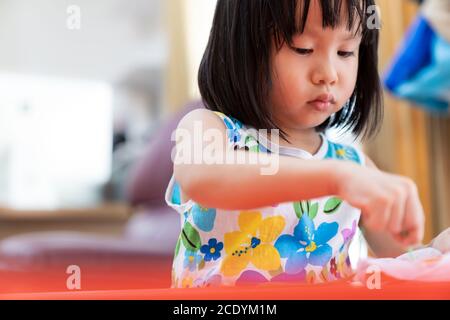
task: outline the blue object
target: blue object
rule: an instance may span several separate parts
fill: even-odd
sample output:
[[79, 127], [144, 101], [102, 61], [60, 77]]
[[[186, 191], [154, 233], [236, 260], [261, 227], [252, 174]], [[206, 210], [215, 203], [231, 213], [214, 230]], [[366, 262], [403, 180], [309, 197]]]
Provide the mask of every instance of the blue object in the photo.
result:
[[428, 23], [422, 16], [418, 16], [408, 31], [402, 45], [396, 55], [390, 67], [387, 72], [384, 82], [386, 86], [390, 91], [394, 91], [401, 84], [408, 80], [424, 67], [430, 64], [431, 60], [431, 44], [434, 33], [431, 27]]
[[384, 84], [393, 94], [401, 98], [406, 99], [427, 109], [434, 112], [446, 112], [449, 106], [450, 86], [450, 44], [438, 35], [424, 18], [419, 15], [409, 30], [402, 46], [394, 59], [392, 64], [384, 78]]
[[397, 95], [427, 108], [431, 111], [440, 113], [448, 111], [450, 96], [450, 44], [440, 37], [436, 36], [432, 45], [433, 52], [432, 63], [419, 72], [414, 78], [400, 85], [396, 90]]

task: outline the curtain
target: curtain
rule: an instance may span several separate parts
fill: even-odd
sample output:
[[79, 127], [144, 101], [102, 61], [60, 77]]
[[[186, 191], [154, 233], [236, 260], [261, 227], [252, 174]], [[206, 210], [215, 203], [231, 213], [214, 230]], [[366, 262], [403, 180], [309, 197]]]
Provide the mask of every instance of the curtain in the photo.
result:
[[168, 112], [179, 110], [189, 101], [196, 100], [200, 98], [197, 82], [197, 75], [199, 66], [208, 40], [216, 4], [216, 0], [169, 0], [165, 2], [167, 15], [166, 24], [166, 29], [168, 33], [169, 54], [166, 75], [166, 103]]
[[433, 226], [435, 233], [439, 233], [446, 228], [450, 227], [450, 148], [450, 119], [441, 117], [441, 118], [429, 116], [428, 119], [428, 135], [430, 142], [431, 149], [430, 156], [431, 171], [432, 181], [433, 181], [431, 190], [432, 196], [433, 221]]
[[167, 62], [164, 79], [164, 110], [165, 114], [170, 114], [180, 109], [190, 100], [189, 89], [188, 61], [187, 50], [187, 44], [188, 40], [187, 33], [185, 29], [185, 17], [186, 5], [185, 0], [170, 0], [163, 1], [164, 5], [165, 19], [164, 23], [168, 42], [167, 48], [168, 52]]

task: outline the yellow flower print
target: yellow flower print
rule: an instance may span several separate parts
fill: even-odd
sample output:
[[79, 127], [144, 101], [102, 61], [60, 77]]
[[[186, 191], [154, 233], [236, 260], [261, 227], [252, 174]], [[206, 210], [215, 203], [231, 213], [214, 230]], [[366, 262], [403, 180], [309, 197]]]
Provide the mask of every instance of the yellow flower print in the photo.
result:
[[340, 275], [345, 278], [350, 276], [353, 275], [354, 272], [351, 267], [349, 267], [347, 263], [348, 255], [343, 252], [339, 254], [337, 265], [337, 269]]
[[360, 163], [360, 161], [359, 156], [354, 148], [338, 144], [334, 144], [336, 156], [339, 159], [355, 161], [355, 162]]
[[328, 270], [327, 266], [324, 266], [321, 272], [319, 277], [321, 281], [325, 283], [328, 282], [332, 281], [329, 270]]
[[226, 255], [221, 266], [221, 270], [224, 276], [234, 276], [239, 274], [250, 262], [257, 268], [261, 270], [270, 271], [278, 270], [281, 266], [280, 255], [272, 243], [275, 241], [285, 227], [285, 219], [281, 216], [271, 216], [262, 220], [262, 214], [258, 211], [244, 211], [240, 213], [238, 220], [240, 231], [233, 231], [224, 235], [224, 247]]
[[341, 276], [344, 276], [345, 268], [344, 261], [345, 263], [345, 253], [340, 253], [337, 260], [337, 269]]
[[193, 278], [189, 276], [182, 279], [182, 288], [192, 288], [193, 286]]
[[346, 155], [346, 153], [345, 149], [340, 148], [339, 150], [338, 148], [336, 152], [339, 157], [343, 157], [343, 159]]

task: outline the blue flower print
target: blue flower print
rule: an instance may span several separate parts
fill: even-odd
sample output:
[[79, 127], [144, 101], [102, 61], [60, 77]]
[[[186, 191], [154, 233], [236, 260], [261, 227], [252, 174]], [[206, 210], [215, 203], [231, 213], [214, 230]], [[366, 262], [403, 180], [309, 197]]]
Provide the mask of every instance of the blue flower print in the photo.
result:
[[293, 235], [283, 235], [278, 238], [274, 246], [279, 251], [281, 258], [287, 258], [285, 268], [285, 272], [289, 274], [294, 274], [299, 272], [309, 264], [316, 266], [324, 266], [332, 258], [332, 247], [326, 243], [337, 234], [338, 226], [337, 222], [329, 223], [323, 223], [316, 229], [312, 220], [307, 215], [303, 215], [295, 228]]
[[223, 243], [221, 242], [217, 242], [217, 239], [213, 238], [208, 241], [208, 244], [203, 245], [200, 249], [201, 253], [205, 254], [204, 259], [206, 261], [216, 260], [221, 256], [220, 252], [223, 248]]
[[216, 216], [216, 209], [206, 208], [201, 206], [197, 204], [194, 204], [191, 209], [191, 213], [193, 217], [194, 222], [199, 229], [206, 232], [209, 232], [213, 229]]
[[357, 162], [359, 162], [359, 157], [355, 150], [352, 148], [347, 147], [340, 145], [336, 145], [336, 155], [338, 159], [351, 160]]
[[198, 265], [201, 261], [202, 259], [201, 255], [197, 253], [190, 250], [186, 250], [185, 252], [185, 256], [183, 266], [184, 268], [188, 268], [191, 271], [195, 271]]
[[227, 130], [230, 141], [236, 143], [240, 141], [241, 139], [240, 129], [242, 128], [242, 124], [237, 120], [231, 117], [228, 117], [235, 123], [231, 123], [227, 118], [223, 118], [224, 120], [224, 122], [228, 130]]
[[335, 143], [329, 142], [327, 154], [325, 158], [331, 158], [343, 160], [347, 160], [355, 162], [359, 164], [361, 163], [361, 160], [356, 150], [352, 147], [339, 144]]

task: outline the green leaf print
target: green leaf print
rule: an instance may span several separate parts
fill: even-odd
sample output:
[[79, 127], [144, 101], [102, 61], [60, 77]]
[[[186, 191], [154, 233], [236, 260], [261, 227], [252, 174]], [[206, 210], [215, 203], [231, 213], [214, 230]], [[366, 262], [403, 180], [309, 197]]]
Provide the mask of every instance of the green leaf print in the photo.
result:
[[293, 203], [294, 209], [294, 210], [299, 220], [300, 218], [301, 220], [302, 214], [303, 214], [301, 209], [300, 202], [295, 202]]
[[200, 236], [198, 232], [189, 222], [185, 222], [184, 227], [183, 226], [181, 237], [182, 237], [182, 241], [186, 249], [196, 252], [200, 249], [201, 245], [201, 241]]
[[315, 204], [312, 204], [309, 210], [309, 216], [312, 221], [316, 216], [318, 212], [319, 204], [317, 203], [313, 203]]
[[302, 201], [298, 202], [294, 202], [294, 209], [298, 218], [300, 219], [301, 218], [303, 214], [308, 214], [308, 215], [311, 219], [315, 218], [318, 212], [318, 203], [315, 203], [311, 205], [311, 201]]
[[301, 201], [300, 204], [302, 214], [308, 213], [309, 211], [309, 201]]
[[255, 152], [259, 152], [259, 146], [256, 140], [251, 136], [247, 136], [245, 140], [245, 145], [248, 149], [250, 151]]
[[342, 200], [338, 198], [334, 197], [329, 199], [328, 199], [325, 205], [324, 209], [324, 213], [327, 214], [332, 214], [336, 212], [339, 208], [342, 203]]
[[180, 235], [177, 242], [175, 249], [175, 258], [177, 257], [179, 252], [181, 240], [181, 235]]

